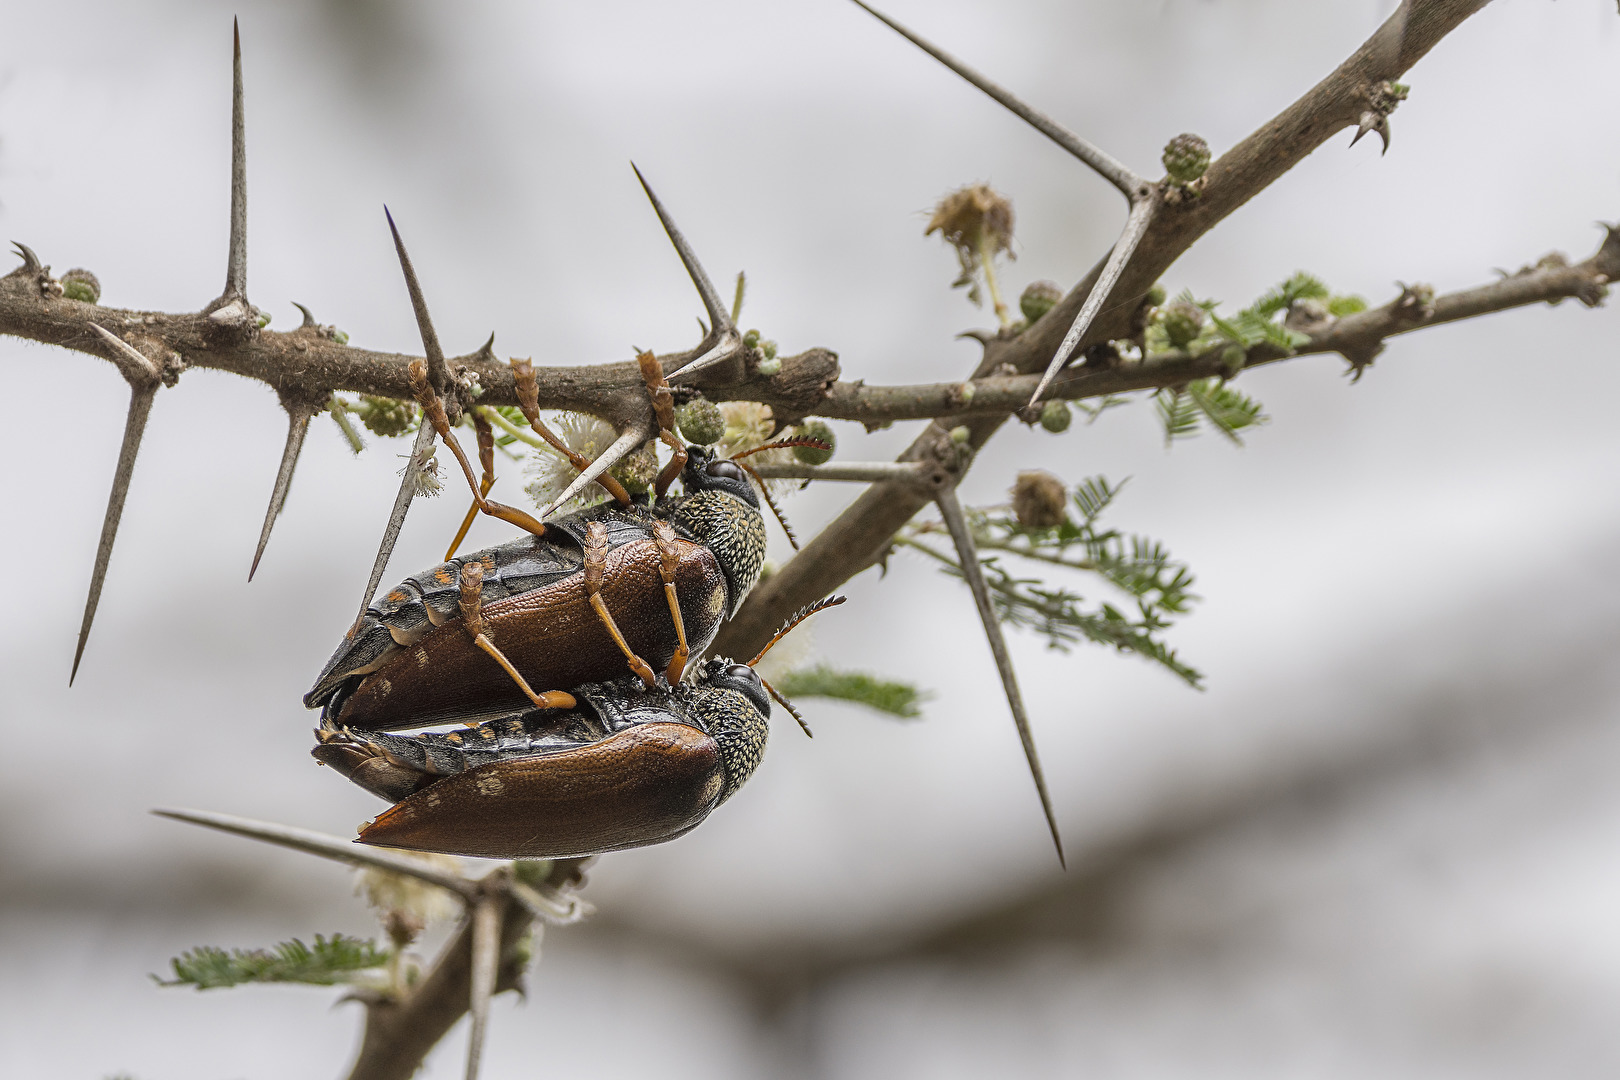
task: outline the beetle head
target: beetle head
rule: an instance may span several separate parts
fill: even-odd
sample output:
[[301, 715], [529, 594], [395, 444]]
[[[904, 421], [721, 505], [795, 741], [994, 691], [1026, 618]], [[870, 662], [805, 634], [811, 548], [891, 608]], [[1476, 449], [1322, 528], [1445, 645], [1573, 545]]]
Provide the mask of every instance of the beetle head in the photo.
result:
[[699, 687], [732, 690], [742, 694], [755, 709], [762, 718], [769, 719], [771, 712], [770, 697], [761, 678], [751, 666], [723, 658], [709, 658], [703, 665], [697, 674], [695, 681]]
[[758, 497], [743, 468], [729, 460], [718, 456], [710, 448], [694, 445], [687, 448], [688, 458], [682, 474], [683, 485], [688, 495], [701, 491], [722, 491], [739, 499], [755, 509], [759, 507]]

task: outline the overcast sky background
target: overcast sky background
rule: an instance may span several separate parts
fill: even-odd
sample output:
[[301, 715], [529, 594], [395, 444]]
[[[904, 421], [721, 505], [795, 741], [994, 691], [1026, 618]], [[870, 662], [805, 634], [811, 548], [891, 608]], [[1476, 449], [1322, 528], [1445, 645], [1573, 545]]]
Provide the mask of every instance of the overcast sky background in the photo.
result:
[[[1109, 956], [1033, 948], [970, 976], [918, 961], [838, 977], [774, 1013], [730, 974], [766, 955], [815, 958], [889, 949], [1061, 880], [967, 591], [911, 557], [850, 583], [851, 605], [819, 618], [814, 655], [923, 685], [937, 696], [914, 724], [812, 701], [813, 743], [780, 724], [758, 777], [703, 828], [673, 844], [604, 858], [591, 875], [598, 929], [557, 933], [528, 1005], [502, 1004], [491, 1051], [518, 1076], [531, 1053], [602, 1076], [681, 1068], [657, 1048], [680, 1029], [659, 1003], [689, 1001], [707, 1075], [952, 1076], [1022, 1060], [1027, 1075], [1524, 1075], [1612, 1075], [1620, 1045], [1601, 1024], [1620, 1002], [1614, 692], [1605, 671], [1620, 612], [1616, 312], [1565, 303], [1402, 336], [1353, 387], [1335, 357], [1304, 358], [1243, 377], [1273, 419], [1240, 450], [1210, 434], [1168, 450], [1146, 402], [1055, 437], [1013, 425], [978, 458], [963, 497], [997, 502], [1020, 467], [1132, 479], [1110, 522], [1161, 538], [1196, 571], [1203, 602], [1170, 639], [1209, 679], [1202, 694], [1133, 658], [1012, 640], [1073, 868], [1162, 828], [1204, 837], [1139, 882]], [[57, 270], [91, 267], [110, 306], [194, 311], [220, 291], [227, 238], [231, 15], [242, 17], [248, 124], [250, 297], [289, 330], [298, 300], [369, 348], [419, 348], [380, 207], [400, 221], [446, 347], [577, 364], [690, 345], [700, 307], [627, 166], [639, 163], [718, 281], [748, 270], [745, 318], [788, 350], [834, 348], [849, 379], [938, 382], [970, 371], [978, 346], [955, 335], [991, 320], [949, 288], [955, 257], [922, 232], [931, 203], [956, 185], [986, 179], [1015, 200], [1019, 238], [1008, 291], [1041, 277], [1071, 284], [1108, 248], [1124, 217], [1115, 191], [850, 4], [826, 1], [563, 4], [8, 4], [0, 16], [0, 235], [27, 243]], [[156, 991], [144, 977], [181, 948], [369, 927], [342, 870], [148, 817], [154, 805], [196, 806], [345, 833], [380, 804], [307, 758], [312, 717], [299, 702], [353, 615], [407, 447], [378, 439], [357, 459], [319, 418], [256, 582], [245, 582], [285, 428], [271, 392], [231, 376], [193, 370], [157, 402], [78, 684], [65, 686], [127, 395], [106, 362], [0, 339], [12, 429], [0, 470], [10, 617], [0, 629], [0, 732], [15, 763], [0, 795], [0, 1071], [31, 1076], [219, 1077], [337, 1072], [357, 1019], [320, 990]], [[1558, 249], [1584, 259], [1620, 211], [1620, 20], [1605, 0], [1499, 0], [1414, 69], [1388, 156], [1340, 135], [1194, 247], [1164, 279], [1238, 308], [1298, 268], [1381, 304], [1406, 280], [1462, 289]], [[1170, 135], [1195, 130], [1223, 152], [1348, 56], [1394, 5], [1223, 0], [892, 2], [889, 10], [1147, 174]], [[435, 563], [466, 505], [456, 489], [413, 507], [388, 578]], [[892, 456], [916, 431], [838, 426], [842, 457]], [[814, 534], [853, 494], [829, 485], [787, 505], [800, 535]], [[1269, 802], [1270, 793], [1333, 788], [1347, 770], [1372, 785], [1336, 808]], [[621, 1007], [650, 1018], [630, 1036], [607, 1021]], [[478, 522], [472, 544], [506, 539], [499, 523]], [[448, 1045], [430, 1075], [456, 1074]]]

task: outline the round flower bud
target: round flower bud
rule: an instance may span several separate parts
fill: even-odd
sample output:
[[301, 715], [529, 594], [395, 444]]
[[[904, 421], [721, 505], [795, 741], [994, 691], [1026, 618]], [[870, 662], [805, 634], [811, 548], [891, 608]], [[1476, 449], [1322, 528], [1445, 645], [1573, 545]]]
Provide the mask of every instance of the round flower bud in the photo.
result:
[[971, 430], [966, 426], [959, 426], [952, 429], [949, 434], [952, 442], [961, 445], [968, 443], [971, 438]]
[[382, 437], [393, 437], [406, 433], [415, 416], [415, 406], [410, 402], [369, 395], [361, 395], [358, 415], [363, 425], [375, 434]]
[[1186, 133], [1177, 136], [1169, 141], [1164, 148], [1162, 160], [1170, 179], [1179, 184], [1189, 184], [1203, 176], [1211, 161], [1210, 149], [1206, 141], [1196, 134]]
[[[836, 448], [836, 436], [828, 424], [820, 420], [809, 420], [797, 426], [794, 436], [817, 439]], [[812, 446], [795, 446], [793, 450], [794, 457], [802, 463], [810, 465], [823, 465], [834, 456], [835, 449], [822, 450]]]
[[1020, 472], [1011, 491], [1014, 513], [1019, 524], [1028, 529], [1048, 529], [1061, 525], [1066, 519], [1067, 492], [1061, 479], [1049, 472], [1033, 470]]
[[1183, 301], [1177, 301], [1162, 309], [1161, 324], [1168, 339], [1173, 346], [1179, 348], [1184, 347], [1197, 338], [1203, 329], [1207, 320], [1207, 316], [1204, 310], [1196, 305]]
[[705, 398], [696, 398], [675, 410], [676, 423], [681, 434], [688, 442], [703, 445], [710, 445], [718, 441], [724, 434], [726, 426], [725, 417], [717, 405]]
[[1062, 299], [1063, 293], [1059, 286], [1049, 281], [1036, 281], [1026, 287], [1020, 297], [1020, 310], [1031, 325], [1054, 307]]
[[620, 482], [630, 494], [638, 495], [649, 491], [658, 474], [659, 468], [654, 442], [650, 441], [626, 456], [608, 470], [609, 474]]
[[1150, 307], [1158, 307], [1163, 305], [1167, 298], [1167, 293], [1162, 284], [1156, 284], [1149, 289], [1144, 298], [1144, 302]]
[[67, 271], [60, 280], [65, 298], [93, 304], [98, 303], [101, 290], [97, 277], [87, 269], [78, 268]]
[[1072, 410], [1066, 401], [1053, 399], [1044, 403], [1041, 410], [1040, 419], [1041, 426], [1046, 430], [1053, 433], [1061, 433], [1069, 427], [1072, 421]]

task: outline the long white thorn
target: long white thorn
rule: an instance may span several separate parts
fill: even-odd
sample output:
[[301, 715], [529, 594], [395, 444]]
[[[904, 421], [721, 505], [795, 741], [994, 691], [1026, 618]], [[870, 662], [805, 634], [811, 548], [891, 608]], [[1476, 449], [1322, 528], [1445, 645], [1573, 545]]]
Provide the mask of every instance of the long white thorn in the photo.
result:
[[416, 491], [418, 465], [432, 444], [435, 433], [430, 423], [423, 417], [386, 527], [356, 621], [363, 617], [373, 598], [392, 553], [404, 520]]
[[472, 929], [469, 1012], [471, 1016], [467, 1062], [465, 1074], [466, 1080], [477, 1080], [487, 1030], [489, 1009], [497, 978], [501, 929], [501, 917], [504, 906], [504, 897], [497, 893], [487, 892], [476, 901], [470, 912]]
[[733, 328], [728, 306], [721, 298], [691, 247], [633, 161], [632, 168], [635, 173], [699, 294], [710, 321], [710, 336], [723, 335]]
[[1003, 685], [1010, 709], [1061, 865], [1066, 866], [1062, 842], [1013, 666], [981, 567], [972, 534], [953, 487], [947, 485], [935, 492], [935, 500], [952, 536], [964, 576], [970, 588]]
[[310, 422], [316, 410], [307, 404], [288, 406], [288, 433], [269, 504], [254, 557], [250, 568], [249, 581], [253, 578], [267, 545], [274, 525], [283, 507]]
[[312, 830], [213, 812], [176, 808], [161, 808], [150, 811], [156, 815], [266, 842], [353, 865], [368, 866], [406, 875], [453, 892], [468, 902], [474, 902], [480, 894], [477, 883], [406, 853], [375, 847], [363, 847], [350, 840]]
[[1064, 366], [1090, 327], [1119, 280], [1138, 244], [1150, 225], [1159, 206], [1158, 197], [1152, 196], [1133, 203], [1123, 232], [1113, 248], [1096, 283], [1086, 298], [1072, 325], [1046, 369], [1030, 400], [1032, 406], [1037, 403], [1054, 377]]
[[678, 377], [695, 373], [730, 358], [743, 348], [742, 337], [734, 328], [728, 328], [723, 334], [719, 342], [696, 358], [688, 362], [666, 377], [666, 381], [672, 381]]
[[539, 520], [544, 521], [561, 506], [577, 495], [620, 460], [655, 434], [643, 428], [632, 428], [625, 431], [556, 498], [541, 511]]
[[928, 467], [920, 463], [898, 462], [845, 462], [820, 465], [810, 465], [795, 463], [753, 465], [754, 470], [762, 477], [768, 479], [799, 479], [825, 481], [845, 481], [870, 483], [920, 481]]
[[131, 397], [118, 459], [99, 540], [90, 584], [70, 676], [70, 687], [75, 679], [95, 617], [143, 434], [157, 390], [161, 384], [155, 378], [145, 383], [131, 380]]
[[247, 244], [247, 224], [244, 96], [239, 25], [233, 18], [232, 152], [230, 228], [227, 276], [223, 297], [246, 299]]
[[1028, 123], [1112, 184], [1134, 203], [1147, 182], [1109, 154], [1067, 129], [961, 61], [860, 0], [853, 0], [857, 5], [884, 23]]
[[384, 206], [385, 212], [412, 304], [425, 352], [430, 382], [435, 390], [442, 395], [450, 384], [446, 360], [428, 311], [424, 295], [412, 263], [390, 211]]

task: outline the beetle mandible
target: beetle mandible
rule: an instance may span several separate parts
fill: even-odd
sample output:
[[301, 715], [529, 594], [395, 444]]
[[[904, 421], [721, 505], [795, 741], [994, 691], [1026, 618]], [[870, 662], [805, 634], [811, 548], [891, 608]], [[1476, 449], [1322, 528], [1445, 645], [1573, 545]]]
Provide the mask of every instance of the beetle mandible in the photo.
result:
[[754, 667], [776, 641], [814, 612], [845, 601], [832, 596], [799, 612], [747, 665], [709, 658], [679, 684], [648, 687], [634, 675], [575, 687], [568, 693], [573, 707], [530, 712], [452, 732], [402, 736], [322, 724], [312, 756], [395, 805], [361, 828], [359, 841], [399, 848], [495, 858], [557, 858], [581, 856], [664, 842], [692, 830], [748, 780], [763, 757], [773, 696], [803, 725], [798, 712], [757, 674]]

